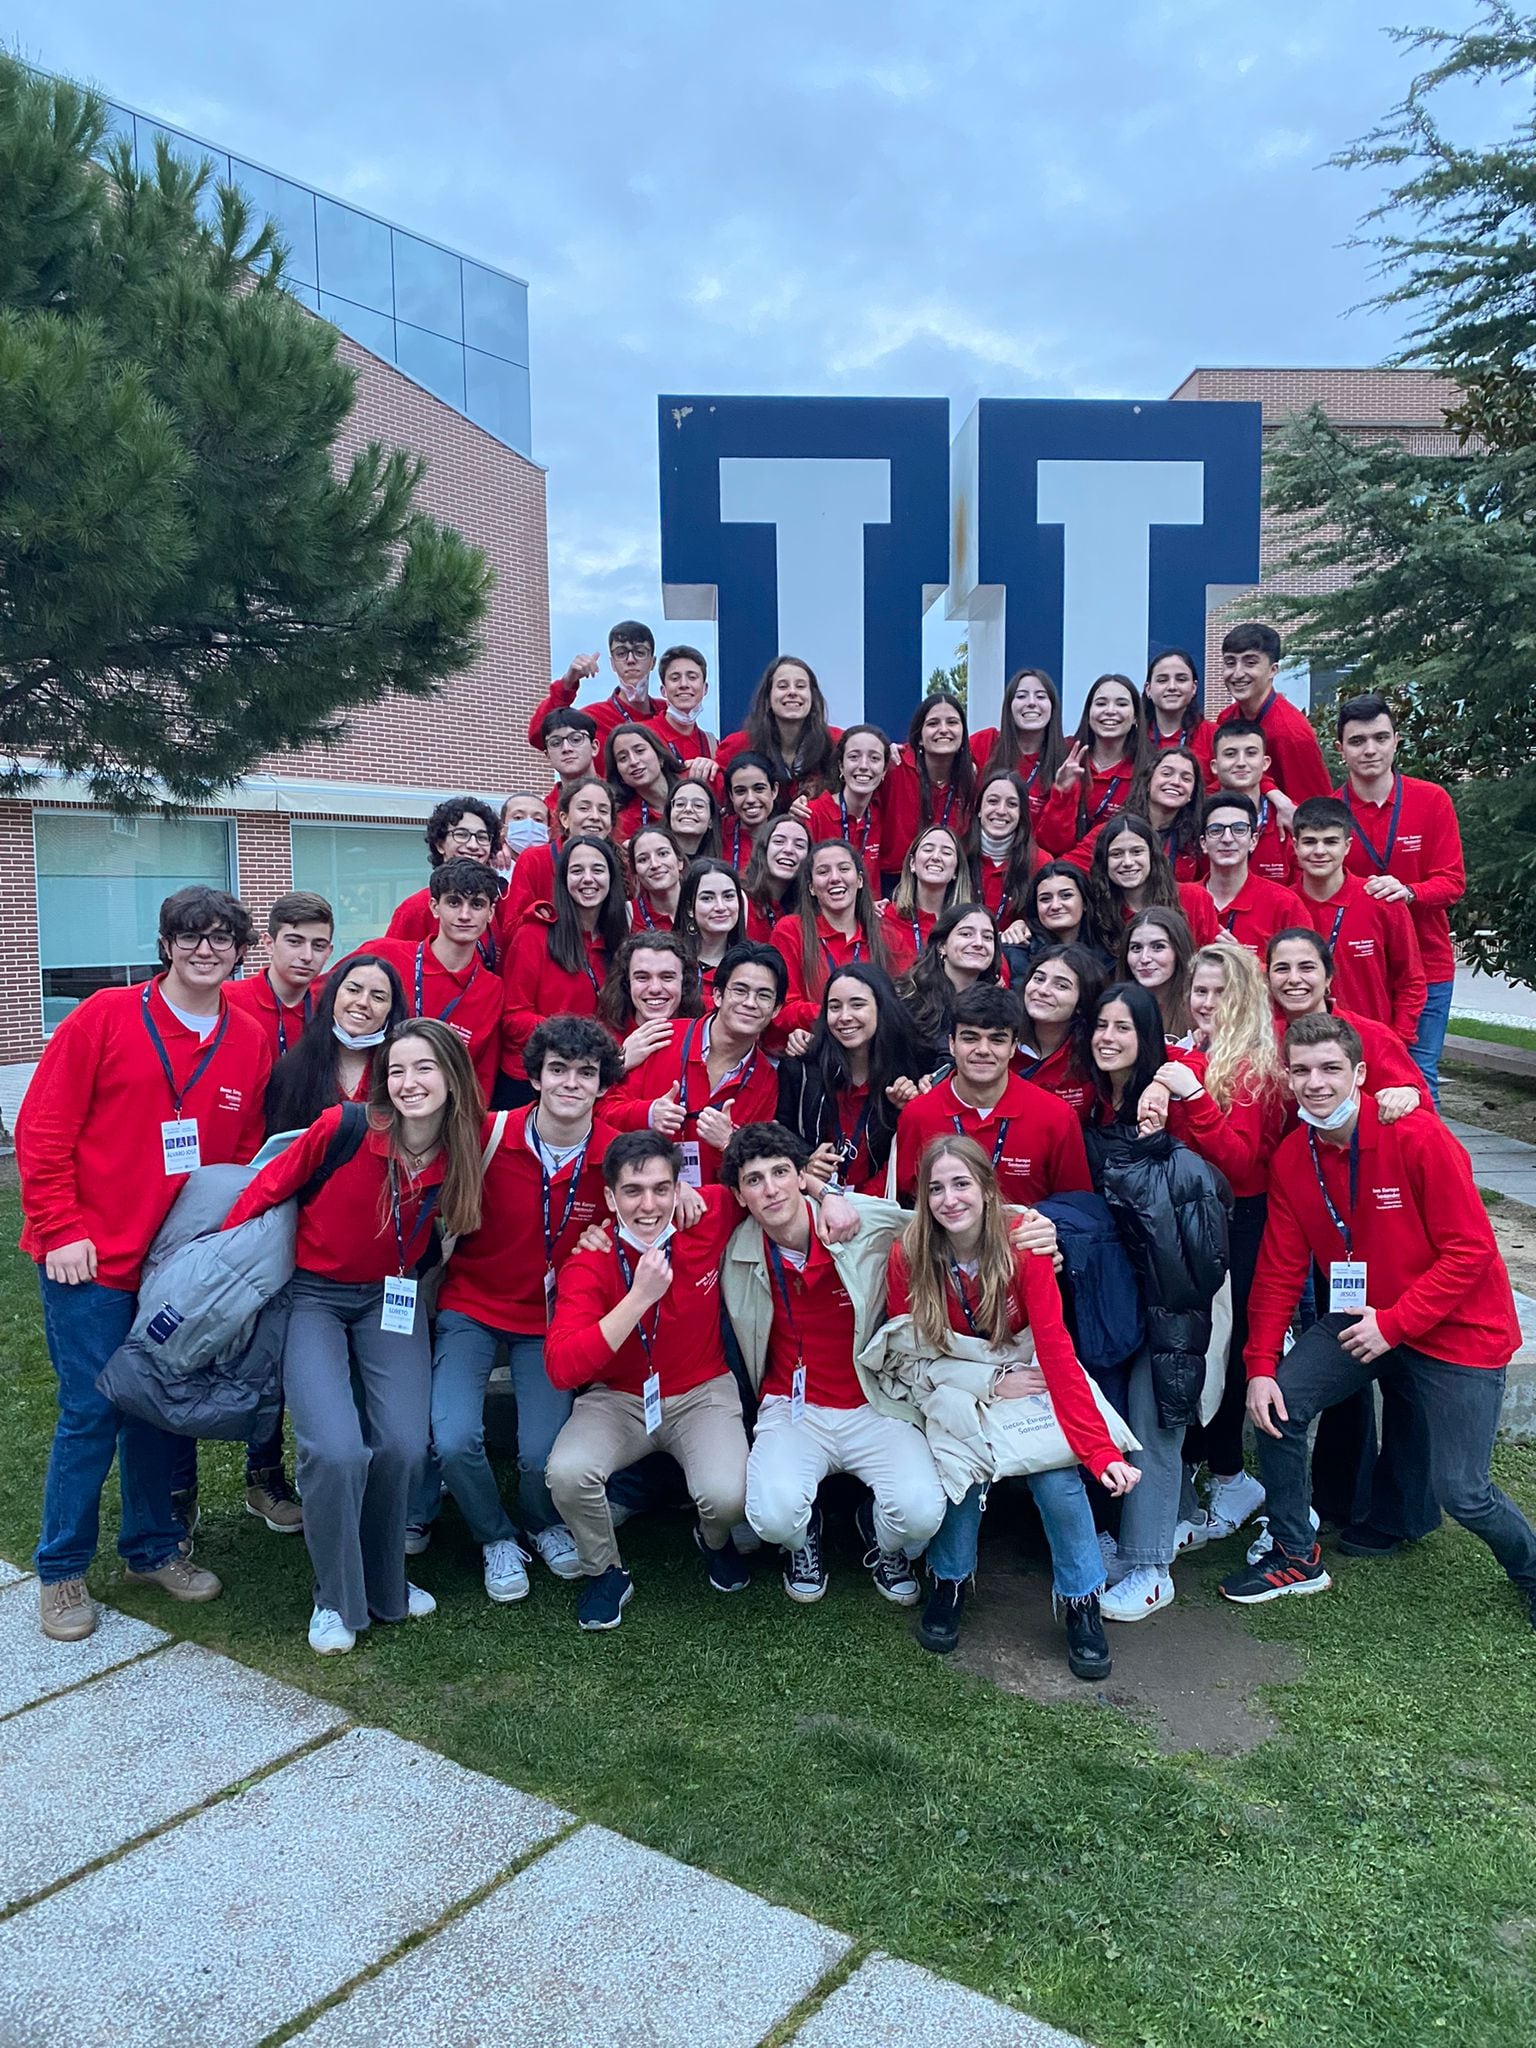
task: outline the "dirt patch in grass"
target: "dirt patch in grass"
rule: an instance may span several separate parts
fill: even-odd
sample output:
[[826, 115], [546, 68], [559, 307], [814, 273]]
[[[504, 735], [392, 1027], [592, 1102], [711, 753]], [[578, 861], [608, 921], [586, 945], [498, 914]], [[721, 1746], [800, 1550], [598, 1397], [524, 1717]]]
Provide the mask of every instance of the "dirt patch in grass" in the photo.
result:
[[1448, 1120], [1473, 1124], [1530, 1143], [1536, 1143], [1536, 1086], [1447, 1060], [1442, 1066], [1440, 1110]]

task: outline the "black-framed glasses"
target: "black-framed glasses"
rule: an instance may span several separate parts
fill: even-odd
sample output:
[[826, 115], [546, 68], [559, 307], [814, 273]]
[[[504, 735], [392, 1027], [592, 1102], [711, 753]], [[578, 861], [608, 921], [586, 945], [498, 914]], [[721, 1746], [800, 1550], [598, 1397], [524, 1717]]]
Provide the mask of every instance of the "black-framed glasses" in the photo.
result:
[[614, 660], [650, 660], [654, 658], [653, 650], [643, 643], [625, 642], [614, 642], [610, 648], [610, 654]]
[[218, 956], [234, 951], [237, 942], [234, 933], [226, 929], [216, 929], [195, 933], [179, 932], [171, 936], [170, 944], [177, 953], [188, 956], [193, 955], [206, 945], [210, 952]]
[[1216, 839], [1239, 839], [1249, 836], [1254, 828], [1247, 821], [1218, 824], [1207, 824], [1204, 828], [1204, 837]]
[[481, 846], [489, 848], [491, 844], [491, 835], [483, 829], [468, 831], [461, 828], [454, 828], [447, 835], [447, 839], [453, 844], [467, 846]]

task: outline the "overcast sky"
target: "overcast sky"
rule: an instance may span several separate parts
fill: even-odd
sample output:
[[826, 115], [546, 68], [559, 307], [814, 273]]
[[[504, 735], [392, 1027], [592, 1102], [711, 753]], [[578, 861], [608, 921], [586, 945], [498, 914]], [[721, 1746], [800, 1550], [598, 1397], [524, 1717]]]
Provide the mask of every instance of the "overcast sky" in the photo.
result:
[[[787, 0], [771, 11], [683, 0], [531, 6], [499, 0], [265, 0], [248, 7], [99, 0], [10, 0], [7, 29], [22, 55], [529, 280], [534, 454], [549, 470], [552, 642], [557, 667], [627, 613], [662, 623], [658, 578], [655, 398], [660, 391], [949, 396], [955, 427], [978, 395], [1164, 398], [1196, 365], [1368, 365], [1399, 339], [1391, 321], [1350, 311], [1370, 290], [1368, 253], [1345, 245], [1374, 191], [1367, 177], [1319, 167], [1396, 101], [1414, 67], [1383, 30], [1429, 13], [1406, 0], [974, 0], [966, 7], [878, 0]], [[1464, 0], [1435, 0], [1442, 25], [1470, 18]]]

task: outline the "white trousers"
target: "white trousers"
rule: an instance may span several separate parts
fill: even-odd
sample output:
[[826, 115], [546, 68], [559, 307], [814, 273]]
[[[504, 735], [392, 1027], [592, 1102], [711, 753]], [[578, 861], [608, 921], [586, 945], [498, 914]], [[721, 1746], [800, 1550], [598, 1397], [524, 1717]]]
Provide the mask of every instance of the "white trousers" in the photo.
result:
[[785, 1396], [767, 1396], [761, 1403], [747, 1466], [746, 1517], [762, 1541], [793, 1551], [803, 1543], [820, 1483], [831, 1474], [848, 1471], [873, 1490], [875, 1537], [882, 1551], [918, 1554], [941, 1523], [947, 1502], [926, 1438], [920, 1428], [862, 1405], [848, 1410], [807, 1404], [799, 1424], [791, 1421], [791, 1401]]

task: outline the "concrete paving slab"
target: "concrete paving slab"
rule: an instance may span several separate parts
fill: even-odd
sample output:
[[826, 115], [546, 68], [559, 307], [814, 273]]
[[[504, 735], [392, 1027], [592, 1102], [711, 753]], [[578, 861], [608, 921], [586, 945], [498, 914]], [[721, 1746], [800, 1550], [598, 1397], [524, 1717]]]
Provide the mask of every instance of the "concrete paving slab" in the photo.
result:
[[[295, 1751], [318, 1736], [347, 1722], [343, 1712], [194, 1644], [179, 1644], [131, 1669], [117, 1669], [76, 1693], [50, 1700], [0, 1725], [0, 1908], [38, 1892]], [[89, 1763], [90, 1797], [77, 1797], [82, 1759]]]
[[873, 2048], [873, 2043], [898, 2048], [1086, 2048], [1079, 2039], [939, 1978], [915, 1966], [875, 1954], [793, 2035], [793, 2048]]
[[170, 1640], [163, 1631], [111, 1609], [102, 1608], [100, 1624], [91, 1636], [77, 1643], [58, 1643], [42, 1637], [37, 1624], [37, 1584], [29, 1578], [0, 1590], [0, 1715], [12, 1713], [124, 1662]]
[[1475, 1185], [1536, 1208], [1536, 1146], [1502, 1133], [1448, 1119], [1447, 1128], [1468, 1149]]
[[17, 2048], [250, 2048], [346, 1982], [567, 1823], [560, 1811], [380, 1730], [360, 1729], [339, 1738], [0, 1924], [0, 2043]]
[[11, 1564], [4, 1559], [0, 1559], [0, 1588], [17, 1583], [29, 1575], [25, 1570]]
[[304, 2048], [355, 2048], [407, 2042], [414, 2048], [634, 2048], [750, 2048], [791, 2010], [850, 1946], [845, 1936], [598, 1827], [586, 1827], [323, 2016], [297, 2038]]

